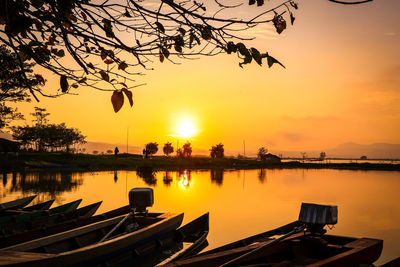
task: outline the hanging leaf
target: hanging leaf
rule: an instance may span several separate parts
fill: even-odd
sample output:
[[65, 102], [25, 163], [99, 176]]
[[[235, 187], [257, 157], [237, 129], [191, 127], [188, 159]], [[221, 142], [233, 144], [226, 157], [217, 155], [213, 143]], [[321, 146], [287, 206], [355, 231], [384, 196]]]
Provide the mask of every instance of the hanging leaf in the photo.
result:
[[113, 63], [114, 61], [110, 59], [108, 59], [103, 62], [108, 65]]
[[251, 48], [250, 51], [251, 49], [251, 53], [254, 60], [261, 66], [262, 64], [262, 60], [261, 53], [255, 48]]
[[249, 0], [249, 5], [254, 5], [256, 2], [256, 0]]
[[104, 80], [108, 82], [109, 82], [110, 78], [109, 80], [109, 75], [103, 70], [102, 70], [99, 72], [103, 80]]
[[120, 63], [118, 67], [119, 70], [124, 70], [128, 67], [127, 63], [125, 63], [124, 61]]
[[298, 9], [298, 4], [293, 1], [291, 1], [290, 4], [293, 8]]
[[161, 23], [157, 22], [155, 22], [156, 25], [159, 30], [163, 33], [165, 33], [165, 29], [163, 25]]
[[291, 25], [293, 25], [294, 21], [295, 21], [295, 17], [294, 17], [293, 13], [290, 12]]
[[103, 59], [104, 61], [107, 56], [106, 52], [103, 50], [102, 50], [100, 54], [102, 61]]
[[133, 96], [132, 92], [128, 90], [125, 88], [124, 89], [123, 87], [122, 92], [124, 92], [129, 101], [131, 108], [133, 105], [133, 101], [132, 96]]
[[75, 83], [70, 86], [74, 88], [75, 88], [75, 89], [79, 87], [78, 84]]
[[117, 90], [115, 90], [111, 98], [111, 103], [112, 101], [113, 108], [116, 114], [122, 107], [124, 102], [124, 100], [123, 93], [121, 91]]
[[40, 84], [45, 85], [45, 81], [42, 75], [36, 74], [35, 73], [35, 77], [39, 85]]
[[186, 30], [182, 28], [179, 28], [178, 30], [182, 36], [185, 36], [186, 32]]
[[267, 53], [265, 54], [263, 54], [262, 57], [267, 57], [267, 59], [268, 67], [271, 68], [273, 64], [277, 63], [278, 64], [282, 66], [284, 69], [285, 67], [285, 66], [273, 57], [271, 56]]
[[262, 6], [264, 4], [264, 0], [257, 0], [257, 6]]
[[159, 57], [161, 64], [164, 60], [164, 56], [160, 50], [159, 55]]
[[81, 11], [81, 15], [85, 22], [86, 20], [87, 22], [87, 14], [86, 16], [85, 12]]
[[272, 20], [278, 34], [282, 33], [285, 28], [286, 30], [286, 22], [282, 16], [281, 15], [275, 14], [274, 18], [272, 19], [274, 20]]
[[128, 87], [125, 83], [121, 82], [119, 83], [125, 87]]
[[63, 74], [60, 78], [60, 83], [61, 91], [64, 93], [68, 91], [69, 85], [67, 79], [68, 78], [64, 75]]
[[104, 25], [102, 26], [104, 26], [104, 30], [106, 34], [106, 36], [112, 38], [114, 37], [114, 33], [113, 33], [111, 21], [107, 19], [103, 19], [102, 21]]

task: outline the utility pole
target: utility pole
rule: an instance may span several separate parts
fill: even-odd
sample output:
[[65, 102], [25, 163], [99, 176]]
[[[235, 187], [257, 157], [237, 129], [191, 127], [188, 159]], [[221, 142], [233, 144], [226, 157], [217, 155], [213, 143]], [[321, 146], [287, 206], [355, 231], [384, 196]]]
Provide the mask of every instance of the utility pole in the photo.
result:
[[245, 140], [243, 140], [243, 145], [244, 159], [246, 157], [245, 146]]
[[127, 152], [126, 153], [128, 154], [128, 143], [129, 131], [129, 127], [127, 127], [127, 135], [126, 146], [126, 150]]

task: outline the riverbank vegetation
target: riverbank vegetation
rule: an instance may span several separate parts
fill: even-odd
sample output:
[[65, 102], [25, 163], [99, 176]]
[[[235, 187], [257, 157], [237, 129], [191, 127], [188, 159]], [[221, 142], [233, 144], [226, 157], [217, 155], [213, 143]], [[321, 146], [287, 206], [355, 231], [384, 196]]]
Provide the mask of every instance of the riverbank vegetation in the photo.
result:
[[295, 160], [284, 162], [275, 162], [258, 160], [254, 158], [235, 158], [231, 157], [219, 158], [213, 158], [202, 156], [195, 156], [188, 158], [184, 158], [165, 156], [154, 156], [150, 158], [143, 159], [141, 155], [130, 154], [108, 155], [74, 154], [70, 153], [50, 152], [20, 152], [18, 156], [10, 156], [8, 160], [0, 162], [0, 170], [7, 171], [14, 170], [16, 171], [28, 169], [46, 169], [61, 170], [70, 169], [86, 171], [105, 170], [118, 170], [122, 169], [133, 170], [143, 167], [148, 167], [157, 170], [205, 169], [251, 169], [268, 168], [279, 169], [294, 168], [317, 169], [336, 169], [359, 170], [381, 170], [400, 171], [400, 164], [366, 163], [341, 163], [303, 162]]

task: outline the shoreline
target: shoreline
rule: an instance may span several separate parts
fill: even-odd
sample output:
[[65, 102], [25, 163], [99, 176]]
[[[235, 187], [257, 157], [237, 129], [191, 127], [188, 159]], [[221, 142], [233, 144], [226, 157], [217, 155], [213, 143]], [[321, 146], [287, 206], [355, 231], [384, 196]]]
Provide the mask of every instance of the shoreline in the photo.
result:
[[294, 161], [277, 163], [277, 162], [260, 161], [256, 159], [245, 159], [229, 158], [213, 159], [209, 157], [194, 157], [187, 159], [180, 159], [175, 157], [155, 156], [149, 159], [142, 159], [141, 155], [129, 154], [121, 154], [117, 156], [109, 155], [74, 154], [60, 153], [29, 153], [23, 152], [17, 158], [9, 157], [9, 159], [0, 161], [0, 171], [7, 172], [33, 170], [64, 171], [102, 171], [125, 170], [136, 170], [139, 168], [150, 168], [156, 171], [177, 171], [185, 169], [197, 170], [206, 169], [222, 169], [226, 170], [245, 169], [326, 169], [355, 170], [396, 171], [400, 171], [400, 164], [378, 163], [336, 163], [306, 162]]

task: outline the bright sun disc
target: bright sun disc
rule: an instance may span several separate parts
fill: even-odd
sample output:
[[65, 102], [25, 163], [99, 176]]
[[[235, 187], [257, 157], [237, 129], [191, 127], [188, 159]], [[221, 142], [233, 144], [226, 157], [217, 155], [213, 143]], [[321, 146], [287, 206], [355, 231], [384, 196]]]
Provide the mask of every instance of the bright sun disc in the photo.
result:
[[192, 136], [196, 133], [196, 129], [192, 121], [188, 120], [183, 120], [181, 121], [180, 121], [177, 127], [176, 131], [179, 136], [187, 138]]

